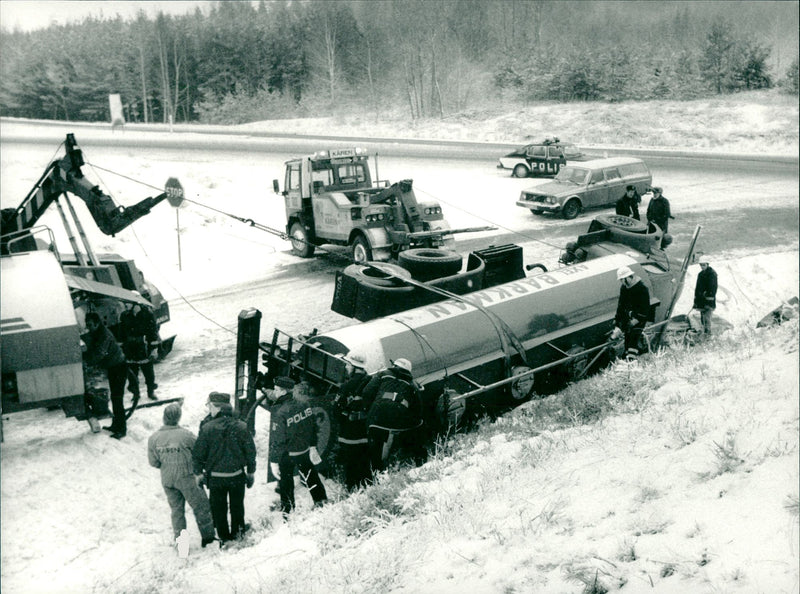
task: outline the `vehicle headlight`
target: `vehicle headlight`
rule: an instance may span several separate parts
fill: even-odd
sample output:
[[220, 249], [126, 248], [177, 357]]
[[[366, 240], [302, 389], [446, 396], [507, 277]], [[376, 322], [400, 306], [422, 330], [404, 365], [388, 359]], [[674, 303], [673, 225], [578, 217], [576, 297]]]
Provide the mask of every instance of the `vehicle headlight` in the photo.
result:
[[549, 196], [546, 198], [546, 202], [549, 204], [556, 204], [557, 202], [556, 198], [553, 196]]
[[524, 192], [521, 192], [520, 196], [520, 200], [522, 201], [526, 201], [530, 199], [529, 195]]

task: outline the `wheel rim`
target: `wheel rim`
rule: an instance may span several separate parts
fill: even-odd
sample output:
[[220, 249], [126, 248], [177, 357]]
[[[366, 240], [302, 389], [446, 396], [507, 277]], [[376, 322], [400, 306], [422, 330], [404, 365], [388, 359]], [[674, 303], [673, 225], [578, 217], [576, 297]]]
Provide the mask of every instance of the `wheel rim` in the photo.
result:
[[566, 204], [564, 210], [564, 214], [566, 218], [573, 218], [577, 216], [579, 208], [575, 201], [571, 201]]
[[305, 234], [299, 228], [295, 227], [294, 231], [293, 231], [291, 240], [292, 246], [295, 251], [302, 252], [306, 247], [305, 238]]
[[514, 175], [519, 178], [527, 177], [528, 173], [528, 171], [526, 167], [522, 165], [517, 165], [514, 170]]
[[353, 257], [355, 262], [359, 263], [363, 263], [368, 261], [368, 256], [366, 248], [361, 242], [356, 242], [353, 247]]

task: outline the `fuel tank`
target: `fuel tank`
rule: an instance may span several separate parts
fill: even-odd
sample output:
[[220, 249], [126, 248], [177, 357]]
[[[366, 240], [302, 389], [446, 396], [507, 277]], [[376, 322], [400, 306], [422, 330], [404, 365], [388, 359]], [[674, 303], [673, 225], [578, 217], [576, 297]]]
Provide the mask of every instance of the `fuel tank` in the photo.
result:
[[[630, 266], [647, 286], [651, 296], [651, 321], [660, 321], [676, 287], [672, 273], [634, 251], [596, 258], [468, 294], [461, 299], [450, 299], [315, 336], [312, 342], [324, 351], [334, 354], [355, 351], [365, 354], [368, 372], [373, 372], [390, 365], [392, 360], [402, 357], [412, 361], [414, 378], [424, 385], [461, 374], [465, 381], [487, 382], [497, 378], [497, 369], [493, 369], [509, 350], [508, 337], [513, 335], [524, 348], [527, 366], [533, 367], [554, 361], [575, 346], [590, 347], [605, 341], [605, 334], [613, 327], [620, 287], [615, 271], [622, 266]], [[312, 371], [315, 362], [312, 356], [307, 362]]]
[[79, 328], [68, 287], [60, 264], [52, 252], [41, 250], [0, 257], [2, 280], [0, 284], [0, 307], [2, 347], [3, 410], [9, 412], [30, 406], [40, 401], [82, 395], [84, 388]]

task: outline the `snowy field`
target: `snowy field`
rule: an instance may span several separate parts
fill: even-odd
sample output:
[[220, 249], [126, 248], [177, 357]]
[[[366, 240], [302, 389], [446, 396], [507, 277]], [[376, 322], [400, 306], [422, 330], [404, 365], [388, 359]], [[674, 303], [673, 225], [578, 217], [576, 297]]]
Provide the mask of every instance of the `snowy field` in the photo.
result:
[[[277, 497], [265, 480], [267, 433], [265, 414], [257, 427], [258, 464], [256, 485], [246, 495], [247, 519], [254, 527], [245, 546], [222, 551], [200, 550], [196, 526], [188, 516], [193, 545], [188, 561], [177, 558], [170, 538], [169, 511], [156, 471], [147, 465], [146, 440], [161, 424], [160, 408], [138, 411], [129, 422], [128, 436], [119, 443], [55, 412], [33, 411], [5, 417], [2, 462], [2, 589], [6, 594], [112, 592], [548, 592], [581, 593], [587, 574], [622, 592], [796, 592], [798, 588], [798, 344], [796, 323], [768, 334], [753, 331], [756, 320], [799, 291], [797, 240], [791, 244], [740, 253], [713, 253], [711, 262], [721, 278], [717, 314], [731, 322], [743, 348], [730, 353], [701, 348], [690, 362], [655, 361], [641, 372], [668, 376], [665, 385], [641, 395], [648, 405], [594, 425], [527, 435], [513, 429], [524, 408], [463, 449], [443, 454], [410, 475], [411, 484], [398, 494], [399, 515], [366, 517], [374, 527], [357, 537], [347, 532], [348, 522], [370, 496], [364, 492], [314, 512], [306, 492], [298, 490], [299, 511], [285, 524], [269, 507]], [[199, 315], [213, 295], [284, 270], [294, 262], [287, 242], [190, 203], [180, 212], [182, 261], [178, 270], [175, 211], [165, 205], [112, 240], [87, 227], [95, 249], [130, 255], [171, 301], [177, 351], [157, 367], [160, 395], [185, 398], [183, 424], [196, 432], [208, 391], [233, 387], [235, 336], [219, 327], [235, 328], [236, 318]], [[283, 202], [271, 192], [271, 178], [280, 176], [283, 156], [214, 155], [192, 151], [155, 151], [148, 155], [94, 148], [86, 160], [158, 186], [169, 176], [181, 177], [190, 199], [282, 228]], [[464, 173], [450, 218], [453, 226], [493, 223], [511, 231], [530, 224], [530, 214], [495, 197], [512, 195], [533, 182]], [[329, 276], [320, 280], [318, 297], [296, 296], [290, 283], [276, 283], [261, 296], [276, 319], [283, 311], [298, 331], [347, 323], [327, 310], [332, 286]], [[27, 193], [56, 148], [28, 148], [18, 153], [0, 150], [3, 206]], [[452, 186], [421, 161], [413, 169], [414, 184], [435, 196], [452, 196]], [[127, 204], [157, 192], [99, 172], [107, 191]], [[688, 312], [698, 266], [692, 266], [675, 313]], [[782, 205], [797, 205], [796, 178], [778, 192]], [[730, 208], [751, 203], [752, 189], [744, 188], [727, 202]], [[381, 162], [381, 177], [394, 180], [410, 175]], [[238, 303], [235, 289], [224, 300], [233, 313], [253, 303]], [[732, 470], [719, 471], [722, 453], [732, 455]], [[326, 481], [333, 499], [343, 498], [339, 486]], [[303, 299], [309, 300], [308, 310], [295, 311]], [[265, 320], [265, 330], [282, 319]]]

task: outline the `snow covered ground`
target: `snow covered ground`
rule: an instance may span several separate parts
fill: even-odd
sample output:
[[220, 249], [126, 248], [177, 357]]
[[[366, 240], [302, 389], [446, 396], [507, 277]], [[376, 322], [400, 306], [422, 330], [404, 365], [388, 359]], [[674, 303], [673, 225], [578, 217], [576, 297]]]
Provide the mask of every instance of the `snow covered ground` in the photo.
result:
[[[446, 449], [397, 488], [395, 479], [315, 512], [301, 489], [297, 514], [285, 525], [269, 508], [276, 496], [265, 480], [267, 438], [266, 415], [259, 416], [257, 485], [246, 493], [247, 517], [254, 527], [246, 546], [222, 551], [199, 550], [199, 534], [188, 514], [193, 547], [188, 560], [177, 559], [172, 543], [168, 509], [156, 471], [147, 465], [146, 440], [161, 424], [160, 408], [141, 410], [131, 419], [127, 438], [117, 442], [53, 411], [33, 411], [5, 417], [2, 451], [2, 586], [4, 593], [165, 592], [581, 592], [587, 580], [626, 592], [796, 592], [799, 586], [798, 483], [798, 343], [796, 323], [767, 334], [752, 330], [757, 319], [799, 290], [797, 242], [758, 253], [716, 253], [711, 260], [720, 277], [718, 314], [733, 324], [736, 347], [698, 348], [686, 359], [657, 358], [641, 369], [618, 368], [614, 373], [642, 374], [639, 406], [595, 425], [526, 433], [526, 407], [457, 448]], [[191, 204], [181, 211], [183, 263], [178, 271], [174, 211], [165, 207], [111, 240], [88, 228], [97, 250], [121, 251], [132, 257], [177, 305], [181, 295], [202, 311], [203, 296], [277, 272], [294, 261], [286, 242]], [[94, 149], [88, 158], [141, 181], [180, 176], [190, 198], [281, 227], [284, 207], [271, 192], [271, 180], [281, 169], [281, 159], [220, 154], [212, 161], [200, 153], [156, 151], [149, 155]], [[213, 322], [235, 328], [235, 319], [208, 320], [189, 307], [176, 305], [172, 324], [198, 343], [176, 345], [183, 372], [169, 369], [170, 359], [157, 367], [161, 395], [185, 397], [183, 424], [196, 432], [208, 391], [232, 386], [235, 339]], [[26, 193], [49, 159], [51, 150], [31, 149], [18, 155], [2, 150], [2, 199]], [[486, 212], [486, 195], [476, 177], [466, 179], [457, 205], [465, 212]], [[294, 312], [292, 286], [277, 283], [264, 298], [301, 324], [303, 312]], [[490, 203], [493, 222], [514, 230], [525, 211]], [[414, 183], [444, 197], [434, 171], [418, 164]], [[316, 320], [299, 330], [343, 321], [325, 310], [331, 295], [320, 293]], [[112, 195], [152, 195], [154, 190], [133, 189], [99, 172]], [[697, 267], [692, 265], [676, 312], [689, 311]], [[375, 511], [376, 492], [392, 494], [393, 513]], [[498, 176], [490, 181], [507, 192], [526, 181]], [[396, 179], [404, 175], [387, 163], [381, 177]], [[340, 500], [341, 488], [328, 479], [329, 495]], [[233, 312], [252, 304], [237, 302], [235, 293], [229, 297]], [[782, 200], [797, 206], [797, 187]], [[745, 189], [730, 207], [751, 199]], [[330, 278], [320, 281], [320, 291], [330, 290]], [[651, 389], [649, 377], [664, 379]]]

